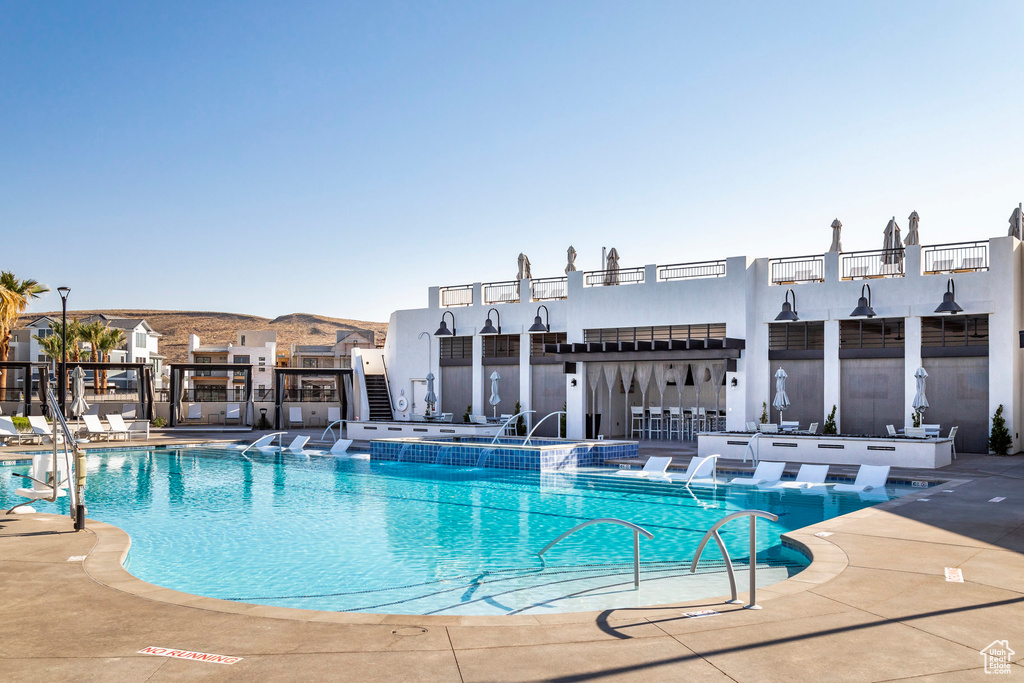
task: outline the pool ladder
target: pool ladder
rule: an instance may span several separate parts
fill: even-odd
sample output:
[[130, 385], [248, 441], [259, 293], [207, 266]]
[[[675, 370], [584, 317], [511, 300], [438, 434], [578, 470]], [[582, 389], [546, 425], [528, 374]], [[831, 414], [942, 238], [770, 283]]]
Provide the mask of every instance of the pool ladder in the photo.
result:
[[634, 587], [638, 588], [640, 583], [639, 572], [639, 537], [642, 533], [648, 540], [653, 539], [653, 534], [633, 523], [618, 519], [612, 518], [597, 518], [582, 523], [563, 533], [544, 547], [538, 554], [543, 561], [543, 554], [552, 547], [568, 536], [586, 527], [594, 524], [605, 523], [615, 524], [627, 527], [633, 531], [634, 547], [633, 560], [634, 558]]
[[732, 520], [748, 515], [750, 519], [749, 546], [749, 604], [744, 607], [748, 609], [762, 609], [756, 602], [756, 519], [760, 517], [777, 522], [778, 516], [772, 513], [758, 510], [743, 510], [726, 515], [714, 524], [704, 536], [699, 545], [691, 565], [690, 574], [694, 573], [703, 550], [710, 538], [714, 538], [724, 558], [731, 589], [731, 599], [726, 602], [730, 604], [742, 604], [738, 597], [734, 571], [731, 559], [718, 531], [720, 527]]

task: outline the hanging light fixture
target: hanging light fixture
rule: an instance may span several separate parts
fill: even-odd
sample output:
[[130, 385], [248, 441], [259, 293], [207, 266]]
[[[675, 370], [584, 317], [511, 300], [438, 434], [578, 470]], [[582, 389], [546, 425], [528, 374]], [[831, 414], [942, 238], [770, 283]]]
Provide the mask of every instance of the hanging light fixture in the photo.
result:
[[[455, 321], [453, 313], [450, 311], [445, 311], [442, 315], [442, 319], [439, 327], [434, 334], [436, 336], [455, 336]], [[451, 329], [449, 329], [445, 321], [445, 315], [451, 315], [452, 323]]]
[[947, 290], [943, 295], [943, 299], [939, 306], [935, 309], [934, 313], [946, 313], [955, 314], [963, 311], [962, 307], [957, 304], [954, 299], [955, 291], [955, 285], [953, 279], [949, 277], [947, 284]]
[[[775, 319], [775, 321], [788, 322], [793, 322], [799, 320], [795, 306], [795, 294], [792, 289], [788, 289], [786, 293], [782, 309]], [[792, 294], [792, 303], [788, 300]]]
[[[484, 327], [480, 330], [480, 334], [483, 335], [499, 334], [501, 330], [500, 321], [500, 313], [494, 308], [490, 308], [487, 313], [487, 316]], [[498, 320], [498, 325], [496, 329], [489, 314], [493, 310]]]
[[857, 307], [850, 313], [851, 317], [875, 317], [876, 314], [871, 306], [871, 292], [869, 284], [863, 284], [862, 290]]
[[[537, 314], [534, 322], [528, 330], [529, 333], [545, 333], [550, 332], [550, 328], [549, 311], [545, 305], [540, 305], [537, 310]], [[540, 309], [544, 309], [545, 315], [546, 323], [542, 321], [540, 314]]]

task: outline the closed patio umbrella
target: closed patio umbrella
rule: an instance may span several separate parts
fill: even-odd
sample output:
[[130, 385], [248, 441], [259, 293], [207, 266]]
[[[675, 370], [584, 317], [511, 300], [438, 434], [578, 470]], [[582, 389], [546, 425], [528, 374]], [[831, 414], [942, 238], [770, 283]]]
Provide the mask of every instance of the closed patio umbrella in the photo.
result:
[[913, 409], [920, 414], [924, 412], [930, 405], [926, 396], [926, 380], [928, 373], [923, 367], [919, 367], [914, 374], [916, 381], [916, 390], [912, 405]]
[[434, 388], [434, 384], [435, 378], [434, 374], [431, 372], [426, 375], [427, 389], [424, 400], [431, 412], [434, 412], [434, 407], [437, 402], [437, 397]]
[[620, 281], [619, 278], [619, 256], [616, 249], [612, 248], [607, 255], [606, 262], [606, 271], [604, 285], [618, 285]]
[[884, 231], [883, 253], [883, 263], [888, 264], [901, 264], [903, 259], [902, 250], [904, 246], [900, 237], [900, 230], [893, 217], [888, 223]]
[[89, 406], [85, 399], [85, 373], [80, 366], [76, 366], [71, 373], [72, 385], [72, 402], [70, 408], [71, 415], [75, 417], [79, 417], [88, 411]]
[[780, 367], [775, 374], [776, 384], [776, 394], [773, 401], [772, 406], [780, 412], [780, 426], [782, 421], [782, 413], [791, 405], [790, 400], [786, 392], [786, 383], [787, 373]]
[[40, 367], [38, 371], [38, 394], [41, 406], [42, 415], [49, 416], [49, 406], [47, 400], [47, 395], [49, 384], [49, 375], [45, 368]]
[[491, 381], [491, 394], [489, 398], [489, 403], [493, 409], [493, 415], [496, 419], [496, 414], [497, 406], [501, 400], [498, 391], [499, 380], [501, 379], [499, 374], [497, 371], [493, 371], [489, 378]]

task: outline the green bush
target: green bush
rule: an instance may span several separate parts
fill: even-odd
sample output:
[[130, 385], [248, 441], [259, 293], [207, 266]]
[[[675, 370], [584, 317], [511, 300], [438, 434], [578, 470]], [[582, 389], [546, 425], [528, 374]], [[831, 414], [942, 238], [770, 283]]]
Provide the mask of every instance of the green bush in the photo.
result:
[[469, 424], [471, 422], [470, 415], [471, 417], [472, 405], [468, 405], [463, 416], [463, 423]]
[[157, 416], [152, 419], [150, 423], [152, 427], [157, 428], [164, 428], [167, 424], [167, 420], [163, 417]]
[[[518, 436], [526, 436], [526, 428], [525, 417], [520, 414], [516, 421], [516, 432]], [[514, 406], [514, 414], [519, 414], [522, 410], [520, 402], [518, 400]]]
[[920, 411], [914, 410], [912, 417], [912, 423], [914, 428], [920, 428], [922, 420], [922, 416]]
[[31, 431], [31, 427], [29, 421], [27, 417], [21, 417], [14, 416], [12, 419], [15, 426], [19, 431]]
[[767, 424], [769, 420], [768, 411], [766, 402], [763, 402], [762, 407], [762, 413], [760, 417], [760, 424]]
[[560, 429], [559, 436], [562, 438], [567, 438], [567, 416], [565, 412], [567, 409], [567, 402], [564, 401], [562, 408], [563, 414], [559, 417]]
[[837, 427], [835, 418], [837, 409], [836, 405], [833, 405], [831, 412], [825, 420], [822, 430], [822, 434], [827, 435], [833, 435], [837, 434]]
[[997, 455], [1007, 455], [1012, 445], [1012, 439], [1009, 431], [1006, 426], [1004, 417], [1002, 416], [1004, 408], [1000, 403], [992, 419], [992, 423], [990, 437], [988, 443], [988, 449]]

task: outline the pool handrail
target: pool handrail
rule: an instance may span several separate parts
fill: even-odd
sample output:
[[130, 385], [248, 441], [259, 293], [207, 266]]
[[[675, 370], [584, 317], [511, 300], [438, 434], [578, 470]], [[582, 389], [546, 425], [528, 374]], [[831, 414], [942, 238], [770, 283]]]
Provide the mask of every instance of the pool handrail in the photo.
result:
[[598, 518], [586, 521], [570, 529], [563, 533], [544, 547], [537, 555], [543, 560], [543, 554], [556, 544], [568, 536], [583, 528], [594, 524], [605, 523], [617, 524], [629, 528], [633, 531], [634, 541], [634, 587], [638, 588], [640, 583], [639, 574], [639, 535], [642, 534], [649, 540], [653, 539], [653, 534], [645, 529], [637, 525], [627, 521], [615, 518]]
[[523, 446], [527, 446], [529, 444], [529, 440], [543, 422], [548, 418], [554, 415], [563, 414], [567, 414], [566, 411], [560, 411], [555, 411], [546, 415], [537, 422], [529, 433], [524, 441]]
[[325, 441], [324, 437], [330, 432], [333, 437], [333, 432], [332, 430], [335, 425], [339, 425], [339, 434], [336, 440], [340, 439], [342, 435], [342, 431], [347, 421], [346, 419], [341, 419], [330, 422], [332, 423], [328, 424], [321, 436], [321, 441]]
[[526, 410], [511, 416], [502, 424], [490, 445], [495, 445], [498, 439], [499, 438], [504, 435], [505, 428], [514, 420], [521, 416], [537, 412], [534, 410]]
[[283, 436], [287, 434], [287, 432], [281, 432], [274, 432], [263, 435], [247, 446], [241, 451], [240, 455], [244, 455], [247, 451], [255, 446], [268, 437], [279, 436], [279, 448], [283, 449]]
[[749, 604], [744, 608], [757, 610], [761, 608], [756, 602], [756, 519], [760, 517], [773, 521], [778, 521], [778, 516], [769, 512], [758, 510], [743, 510], [726, 515], [719, 520], [706, 532], [699, 545], [691, 565], [690, 574], [694, 573], [703, 550], [710, 538], [714, 537], [724, 558], [731, 589], [731, 599], [725, 602], [732, 604], [741, 604], [737, 591], [733, 566], [727, 550], [718, 532], [719, 528], [733, 519], [745, 516], [750, 516], [750, 526], [749, 541], [750, 545], [749, 572]]

